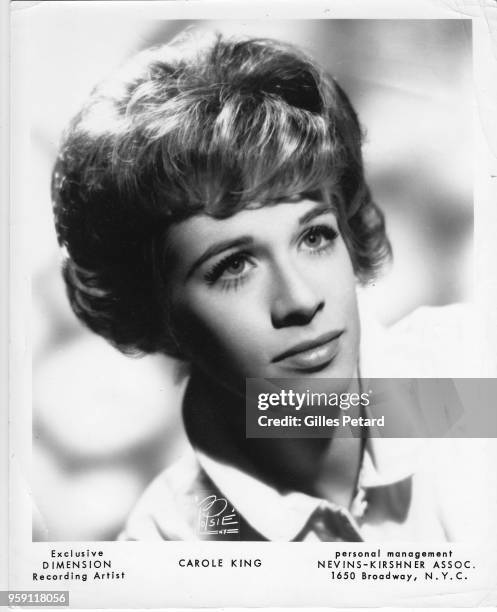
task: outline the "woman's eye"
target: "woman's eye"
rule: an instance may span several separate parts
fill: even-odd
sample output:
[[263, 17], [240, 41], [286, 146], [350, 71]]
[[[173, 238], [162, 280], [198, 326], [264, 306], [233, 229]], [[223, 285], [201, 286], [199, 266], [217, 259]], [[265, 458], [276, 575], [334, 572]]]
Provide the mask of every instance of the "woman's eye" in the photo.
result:
[[230, 263], [225, 266], [223, 273], [225, 275], [230, 275], [235, 276], [239, 275], [243, 273], [247, 266], [247, 261], [240, 257], [235, 257]]
[[209, 284], [213, 284], [218, 281], [228, 284], [232, 282], [237, 282], [245, 278], [250, 271], [255, 265], [246, 254], [233, 254], [216, 263], [206, 274], [206, 279]]
[[301, 245], [307, 250], [312, 251], [320, 251], [329, 247], [339, 235], [336, 230], [330, 226], [321, 225], [323, 226], [315, 226], [308, 229], [304, 234], [301, 241]]

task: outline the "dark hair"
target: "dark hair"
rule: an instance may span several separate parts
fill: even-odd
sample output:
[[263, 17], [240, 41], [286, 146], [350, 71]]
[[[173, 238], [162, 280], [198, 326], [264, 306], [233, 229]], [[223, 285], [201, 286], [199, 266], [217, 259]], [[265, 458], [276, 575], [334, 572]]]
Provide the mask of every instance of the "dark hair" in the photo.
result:
[[338, 221], [358, 278], [368, 280], [390, 252], [382, 213], [372, 200], [363, 173], [360, 124], [350, 102], [335, 80], [293, 46], [265, 39], [233, 40], [217, 36], [199, 44], [195, 37], [142, 52], [110, 79], [97, 86], [66, 132], [53, 173], [52, 190], [58, 241], [68, 250], [62, 271], [73, 311], [89, 327], [125, 352], [163, 352], [180, 357], [168, 325], [160, 284], [160, 244], [169, 225], [200, 212], [219, 217], [229, 216], [249, 205], [258, 205], [302, 197], [317, 197], [335, 201]]

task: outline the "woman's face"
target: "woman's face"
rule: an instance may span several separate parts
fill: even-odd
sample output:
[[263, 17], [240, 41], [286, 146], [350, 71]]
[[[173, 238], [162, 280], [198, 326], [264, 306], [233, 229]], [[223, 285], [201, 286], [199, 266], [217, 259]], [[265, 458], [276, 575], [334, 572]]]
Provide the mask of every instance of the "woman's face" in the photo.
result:
[[243, 389], [246, 377], [285, 378], [332, 377], [350, 379], [355, 373], [358, 358], [359, 326], [354, 272], [346, 246], [338, 231], [337, 221], [332, 207], [315, 201], [302, 200], [254, 209], [245, 209], [229, 218], [220, 220], [204, 215], [195, 216], [174, 225], [167, 236], [171, 259], [169, 292], [173, 322], [180, 342], [194, 363], [215, 380], [231, 389]]

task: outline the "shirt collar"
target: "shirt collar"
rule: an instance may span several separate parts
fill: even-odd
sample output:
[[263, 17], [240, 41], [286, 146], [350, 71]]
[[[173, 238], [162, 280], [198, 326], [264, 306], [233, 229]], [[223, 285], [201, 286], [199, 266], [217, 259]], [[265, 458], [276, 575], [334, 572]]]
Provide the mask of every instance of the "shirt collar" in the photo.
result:
[[[265, 538], [271, 541], [290, 541], [296, 538], [303, 529], [311, 516], [325, 500], [295, 491], [281, 492], [246, 472], [231, 464], [223, 463], [197, 449], [196, 454], [202, 468], [215, 485], [230, 501], [237, 510], [252, 527]], [[360, 475], [359, 484], [363, 489], [390, 486], [407, 478], [415, 472], [419, 455], [419, 445], [409, 444], [418, 440], [370, 438], [367, 442]]]

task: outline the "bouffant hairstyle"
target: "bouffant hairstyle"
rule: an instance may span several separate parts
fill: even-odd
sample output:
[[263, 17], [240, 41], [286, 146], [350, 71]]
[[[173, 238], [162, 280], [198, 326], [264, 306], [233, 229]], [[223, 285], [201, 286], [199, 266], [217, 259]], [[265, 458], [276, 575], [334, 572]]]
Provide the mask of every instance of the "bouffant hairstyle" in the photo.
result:
[[52, 189], [57, 236], [66, 253], [62, 271], [73, 311], [88, 327], [128, 354], [159, 352], [182, 357], [170, 326], [164, 288], [167, 284], [167, 266], [163, 256], [169, 225], [201, 212], [222, 219], [248, 206], [258, 206], [307, 197], [327, 200], [335, 205], [339, 228], [346, 242], [357, 277], [363, 281], [371, 278], [390, 251], [382, 213], [372, 200], [364, 177], [361, 150], [362, 134], [358, 119], [345, 93], [331, 76], [322, 71], [315, 62], [293, 46], [266, 39], [228, 39], [218, 35], [204, 40], [192, 37], [143, 52], [94, 89], [87, 103], [72, 121], [63, 138], [53, 172]]

